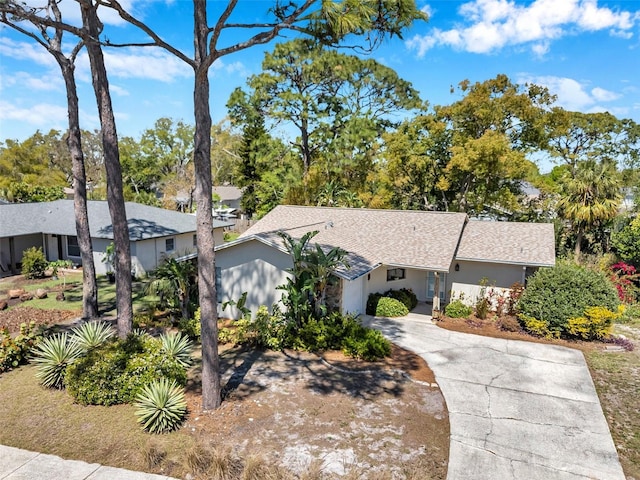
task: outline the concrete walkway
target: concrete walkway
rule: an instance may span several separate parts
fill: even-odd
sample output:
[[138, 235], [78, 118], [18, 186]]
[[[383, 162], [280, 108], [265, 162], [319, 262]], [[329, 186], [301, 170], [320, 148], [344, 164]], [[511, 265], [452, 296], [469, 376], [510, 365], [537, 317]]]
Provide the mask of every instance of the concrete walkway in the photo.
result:
[[170, 480], [170, 477], [132, 471], [72, 460], [66, 460], [56, 456], [38, 453], [0, 445], [0, 480], [110, 480]]
[[447, 404], [449, 412], [451, 436], [448, 480], [505, 480], [509, 479], [546, 480], [625, 480], [624, 475], [586, 363], [580, 351], [558, 346], [492, 338], [444, 330], [435, 325], [424, 315], [411, 314], [401, 319], [365, 318], [364, 322], [379, 330], [395, 343], [422, 356], [433, 370]]

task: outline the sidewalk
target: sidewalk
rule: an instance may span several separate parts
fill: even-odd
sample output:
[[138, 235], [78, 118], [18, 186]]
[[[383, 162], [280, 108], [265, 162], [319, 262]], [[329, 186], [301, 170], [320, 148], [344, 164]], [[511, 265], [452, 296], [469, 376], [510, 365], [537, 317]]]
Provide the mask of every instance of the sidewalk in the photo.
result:
[[422, 356], [433, 371], [447, 404], [450, 423], [450, 451], [447, 480], [498, 480], [515, 479], [538, 480], [621, 480], [625, 479], [611, 435], [582, 352], [559, 346], [493, 338], [445, 330], [436, 326], [426, 315], [410, 315], [399, 319], [365, 318], [366, 322], [397, 344]]
[[0, 480], [110, 480], [174, 480], [170, 477], [109, 467], [73, 460], [66, 460], [56, 456], [38, 453], [0, 445]]

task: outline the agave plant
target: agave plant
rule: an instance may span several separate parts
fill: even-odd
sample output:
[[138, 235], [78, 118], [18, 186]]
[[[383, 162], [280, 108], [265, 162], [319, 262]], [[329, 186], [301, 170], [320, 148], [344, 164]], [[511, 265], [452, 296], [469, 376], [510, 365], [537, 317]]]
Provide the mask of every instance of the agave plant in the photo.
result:
[[183, 388], [179, 387], [175, 380], [170, 381], [164, 377], [146, 386], [136, 398], [136, 417], [144, 429], [151, 433], [161, 433], [173, 431], [179, 427], [183, 420], [186, 413], [187, 407]]
[[191, 354], [193, 349], [193, 345], [191, 341], [188, 337], [180, 332], [173, 334], [165, 333], [160, 336], [160, 340], [162, 344], [162, 348], [166, 354], [175, 358], [180, 365], [186, 368], [190, 366], [192, 362]]
[[79, 347], [84, 352], [91, 350], [103, 344], [111, 338], [115, 336], [115, 331], [109, 323], [102, 321], [94, 322], [86, 322], [82, 325], [73, 329], [71, 339], [70, 337], [71, 342]]
[[49, 388], [62, 388], [64, 385], [64, 376], [66, 367], [78, 358], [82, 353], [82, 349], [75, 343], [69, 341], [69, 336], [65, 333], [60, 334], [56, 334], [43, 340], [38, 346], [34, 352], [34, 362], [37, 366], [37, 370], [36, 377], [40, 380], [42, 385]]

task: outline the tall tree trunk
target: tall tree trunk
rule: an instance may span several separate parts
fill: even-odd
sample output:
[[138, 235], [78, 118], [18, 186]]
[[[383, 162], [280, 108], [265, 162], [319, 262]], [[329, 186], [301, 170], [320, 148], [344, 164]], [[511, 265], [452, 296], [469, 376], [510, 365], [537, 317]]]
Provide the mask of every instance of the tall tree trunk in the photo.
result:
[[116, 293], [117, 321], [118, 335], [122, 338], [126, 337], [132, 330], [132, 293], [131, 262], [129, 236], [123, 191], [122, 175], [119, 154], [117, 133], [102, 50], [98, 40], [101, 29], [95, 6], [91, 0], [80, 0], [83, 26], [90, 38], [86, 43], [91, 69], [93, 86], [99, 111], [105, 168], [107, 177], [107, 198], [113, 229], [114, 243], [116, 252], [115, 259]]
[[583, 229], [582, 227], [578, 227], [577, 232], [576, 242], [574, 250], [574, 257], [576, 262], [580, 262], [581, 250], [581, 245], [583, 237]]
[[98, 292], [88, 216], [86, 192], [86, 175], [84, 161], [84, 157], [81, 146], [81, 133], [79, 123], [79, 115], [77, 91], [74, 74], [74, 67], [70, 61], [60, 54], [55, 56], [60, 66], [66, 87], [69, 128], [67, 143], [72, 161], [72, 165], [74, 196], [74, 208], [77, 237], [82, 259], [83, 283], [83, 318], [87, 319], [98, 317]]
[[219, 407], [221, 403], [221, 386], [219, 369], [217, 312], [217, 301], [215, 275], [215, 261], [212, 207], [211, 142], [211, 124], [209, 86], [207, 56], [209, 29], [207, 23], [205, 0], [194, 0], [195, 77], [194, 96], [195, 130], [194, 143], [195, 193], [197, 208], [196, 212], [198, 260], [198, 283], [201, 320], [202, 356], [202, 410], [211, 410]]

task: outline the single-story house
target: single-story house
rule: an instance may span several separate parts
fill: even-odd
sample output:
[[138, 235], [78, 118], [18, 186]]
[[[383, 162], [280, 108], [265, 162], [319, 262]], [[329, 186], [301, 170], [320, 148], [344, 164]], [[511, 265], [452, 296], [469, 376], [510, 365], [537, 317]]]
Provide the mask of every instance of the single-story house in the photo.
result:
[[[19, 273], [23, 250], [33, 247], [42, 247], [48, 261], [68, 259], [81, 266], [81, 259], [77, 238], [73, 200], [58, 200], [49, 202], [10, 204], [0, 204], [0, 275], [9, 275]], [[132, 261], [132, 267], [138, 276], [155, 269], [164, 256], [182, 255], [196, 250], [196, 216], [130, 202], [125, 202], [128, 223]], [[96, 273], [101, 274], [106, 273], [106, 266], [103, 260], [106, 248], [113, 240], [113, 230], [107, 201], [88, 201], [88, 214]], [[214, 236], [216, 244], [223, 244], [223, 228], [230, 224], [214, 220]]]
[[[472, 221], [463, 213], [285, 206], [278, 206], [234, 241], [216, 247], [216, 269], [219, 301], [236, 300], [247, 291], [246, 306], [254, 311], [261, 305], [270, 305], [280, 302], [283, 292], [275, 287], [285, 284], [292, 261], [278, 233], [285, 232], [298, 239], [311, 230], [320, 232], [310, 241], [326, 248], [339, 247], [347, 251], [348, 268], [340, 268], [335, 272], [339, 280], [336, 302], [342, 311], [358, 314], [364, 313], [368, 294], [409, 287], [422, 302], [434, 302], [434, 306], [443, 305], [461, 292], [477, 293], [482, 278], [497, 287], [508, 288], [516, 282], [524, 282], [537, 268], [556, 264], [553, 224], [485, 221]], [[227, 310], [226, 315], [238, 315]]]

